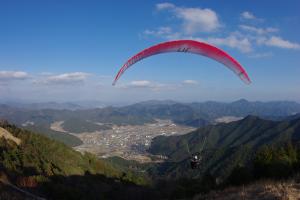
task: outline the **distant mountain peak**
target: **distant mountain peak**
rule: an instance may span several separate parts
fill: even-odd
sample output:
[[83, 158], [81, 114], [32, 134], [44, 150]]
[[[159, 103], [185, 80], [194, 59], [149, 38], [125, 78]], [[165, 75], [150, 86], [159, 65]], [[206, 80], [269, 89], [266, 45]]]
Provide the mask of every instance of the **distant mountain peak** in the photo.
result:
[[261, 118], [257, 116], [253, 115], [248, 115], [242, 120], [261, 120]]
[[136, 104], [145, 105], [170, 105], [178, 103], [178, 102], [171, 100], [149, 100], [147, 101], [143, 101]]
[[243, 98], [242, 98], [238, 100], [233, 102], [234, 103], [249, 103], [249, 101]]
[[241, 120], [242, 121], [246, 123], [253, 123], [267, 121], [269, 120], [266, 120], [254, 115], [248, 115]]

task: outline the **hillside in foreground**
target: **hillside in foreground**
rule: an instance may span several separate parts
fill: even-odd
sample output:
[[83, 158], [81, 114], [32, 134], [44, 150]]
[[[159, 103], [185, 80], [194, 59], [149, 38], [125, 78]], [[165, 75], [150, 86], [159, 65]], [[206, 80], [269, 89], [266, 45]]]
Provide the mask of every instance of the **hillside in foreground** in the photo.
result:
[[[97, 159], [94, 155], [87, 153], [83, 155], [64, 144], [26, 130], [17, 128], [16, 126], [10, 124], [5, 121], [1, 121], [0, 125], [2, 132], [0, 139], [0, 175], [1, 189], [8, 188], [14, 193], [19, 193], [22, 191], [26, 191], [36, 195], [50, 199], [118, 199], [118, 197], [123, 196], [134, 199], [142, 192], [146, 191], [142, 185], [148, 184], [146, 179], [129, 171], [123, 171], [113, 166], [106, 161]], [[131, 193], [132, 189], [136, 193]], [[21, 192], [25, 196], [27, 194]], [[3, 195], [0, 199], [4, 199]]]

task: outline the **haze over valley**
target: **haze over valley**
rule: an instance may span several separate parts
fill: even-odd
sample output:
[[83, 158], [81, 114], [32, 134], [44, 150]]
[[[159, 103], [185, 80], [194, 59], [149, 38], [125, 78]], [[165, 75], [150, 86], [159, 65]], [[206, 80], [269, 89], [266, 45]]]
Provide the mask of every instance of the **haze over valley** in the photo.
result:
[[[74, 147], [78, 151], [83, 152], [87, 151], [93, 153], [102, 158], [117, 156], [130, 160], [136, 160], [140, 162], [149, 162], [158, 160], [162, 157], [154, 159], [152, 155], [147, 151], [151, 144], [153, 138], [160, 136], [182, 135], [193, 131], [197, 128], [212, 124], [227, 123], [240, 120], [249, 115], [254, 115], [265, 119], [280, 120], [300, 112], [300, 104], [293, 102], [286, 102], [282, 101], [272, 102], [252, 102], [243, 99], [230, 103], [214, 102], [212, 101], [200, 103], [183, 103], [172, 101], [150, 101], [142, 102], [126, 106], [83, 109], [75, 104], [62, 104], [52, 103], [38, 104], [42, 107], [30, 107], [25, 105], [13, 107], [10, 105], [1, 105], [0, 117], [15, 123], [24, 128], [40, 132]], [[53, 109], [53, 105], [58, 105], [56, 109]], [[67, 106], [62, 109], [62, 105], [69, 105]]]

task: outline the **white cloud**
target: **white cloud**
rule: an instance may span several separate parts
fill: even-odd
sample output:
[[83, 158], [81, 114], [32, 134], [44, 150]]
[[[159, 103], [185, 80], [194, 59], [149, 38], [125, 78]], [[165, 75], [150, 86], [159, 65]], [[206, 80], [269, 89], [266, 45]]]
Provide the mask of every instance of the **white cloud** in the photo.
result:
[[217, 30], [220, 26], [220, 22], [219, 22], [217, 14], [212, 10], [210, 9], [190, 8], [180, 8], [176, 9], [176, 15], [180, 18], [184, 20], [183, 25], [185, 33], [190, 35], [199, 32], [209, 32]]
[[226, 46], [237, 49], [242, 52], [244, 53], [248, 53], [252, 51], [253, 50], [252, 47], [251, 43], [249, 39], [245, 37], [240, 37], [236, 35], [232, 34], [224, 38], [210, 37], [204, 40], [207, 41], [207, 42], [215, 45]]
[[53, 75], [49, 76], [44, 79], [40, 81], [36, 81], [36, 83], [53, 84], [66, 84], [81, 83], [87, 79], [87, 78], [90, 74], [82, 72], [75, 72], [71, 73], [66, 73], [57, 75]]
[[252, 15], [252, 13], [248, 11], [243, 11], [245, 12], [241, 13], [241, 17], [244, 19], [256, 19], [256, 17], [255, 17], [253, 13]]
[[168, 27], [160, 27], [155, 30], [152, 30], [146, 29], [144, 32], [145, 35], [155, 36], [157, 37], [167, 35], [172, 33], [172, 28]]
[[255, 42], [259, 45], [264, 45], [265, 41], [266, 43], [267, 37], [265, 36], [257, 36], [252, 38], [257, 41]]
[[163, 38], [170, 40], [175, 40], [180, 38], [182, 34], [179, 32], [173, 32], [173, 29], [170, 27], [159, 27], [156, 29], [152, 30], [146, 29], [143, 33], [143, 35], [147, 37], [147, 36], [151, 36]]
[[210, 32], [215, 31], [221, 26], [217, 15], [216, 12], [210, 9], [192, 8], [190, 8], [178, 7], [173, 4], [167, 3], [163, 3], [161, 4], [157, 4], [156, 6], [157, 10], [167, 10], [171, 11], [174, 15], [177, 18], [182, 20], [182, 24], [183, 30], [185, 34], [190, 35], [194, 34], [198, 32]]
[[280, 31], [276, 28], [271, 27], [263, 28], [259, 28], [251, 26], [245, 25], [240, 25], [239, 27], [243, 30], [253, 32], [257, 34], [264, 34], [277, 32]]
[[251, 20], [257, 22], [262, 22], [265, 20], [261, 18], [259, 18], [252, 13], [248, 11], [245, 11], [241, 13], [240, 18], [240, 19], [245, 20]]
[[171, 90], [178, 88], [178, 85], [172, 84], [165, 84], [154, 82], [153, 82], [146, 80], [137, 80], [133, 81], [129, 82], [131, 83], [121, 85], [117, 85], [117, 88], [124, 89], [134, 89], [132, 88], [138, 89], [136, 88], [145, 89], [149, 89], [153, 91]]
[[136, 87], [152, 87], [152, 83], [150, 81], [146, 80], [138, 80], [136, 81], [132, 81], [130, 84], [131, 86]]
[[199, 84], [198, 81], [194, 80], [185, 80], [181, 83], [191, 85], [198, 85]]
[[162, 3], [156, 4], [156, 9], [159, 10], [171, 9], [177, 7], [174, 5], [175, 4], [169, 3], [165, 2], [167, 3]]
[[241, 17], [245, 19], [256, 19], [256, 17], [250, 12], [246, 11], [241, 13]]
[[27, 72], [19, 71], [0, 71], [0, 80], [22, 80], [28, 78], [29, 78], [29, 74]]
[[281, 48], [290, 49], [300, 49], [300, 44], [291, 42], [287, 40], [282, 39], [281, 37], [273, 36], [272, 37], [266, 40], [260, 42], [268, 46], [272, 46]]
[[145, 80], [133, 80], [135, 81], [131, 81], [131, 82], [126, 84], [122, 84], [116, 85], [116, 88], [126, 89], [133, 88], [151, 88], [153, 87], [153, 83], [151, 81]]

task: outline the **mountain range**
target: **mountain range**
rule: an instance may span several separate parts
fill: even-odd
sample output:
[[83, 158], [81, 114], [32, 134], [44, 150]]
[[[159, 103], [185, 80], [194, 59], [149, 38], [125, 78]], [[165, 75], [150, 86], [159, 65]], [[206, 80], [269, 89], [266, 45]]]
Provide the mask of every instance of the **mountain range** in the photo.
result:
[[[197, 127], [218, 123], [220, 118], [238, 119], [250, 115], [260, 116], [262, 118], [274, 120], [283, 120], [286, 116], [295, 115], [300, 112], [300, 103], [285, 101], [261, 102], [252, 102], [242, 99], [231, 103], [226, 103], [210, 101], [201, 103], [181, 103], [169, 100], [165, 101], [158, 101], [154, 100], [143, 102], [121, 107], [110, 107], [87, 109], [81, 109], [82, 107], [72, 103], [61, 104], [53, 102], [42, 104], [38, 103], [25, 106], [19, 106], [12, 104], [8, 105], [4, 104], [0, 104], [0, 118], [6, 119], [15, 124], [47, 135], [48, 136], [59, 140], [70, 146], [75, 146], [81, 144], [80, 140], [74, 136], [67, 133], [68, 132], [74, 133], [99, 131], [111, 128], [111, 125], [125, 125], [129, 124], [134, 125], [139, 125], [147, 123], [153, 123], [157, 118], [162, 119], [169, 119], [178, 124]], [[62, 126], [66, 132], [55, 131], [50, 128], [51, 124], [58, 121], [63, 121]]]
[[[215, 125], [205, 126], [185, 135], [175, 136], [159, 136], [153, 139], [152, 143], [148, 151], [153, 154], [163, 155], [168, 157], [167, 161], [153, 168], [153, 174], [172, 178], [185, 177], [198, 177], [206, 171], [221, 179], [226, 178], [234, 168], [239, 165], [245, 166], [253, 157], [256, 151], [266, 146], [283, 146], [288, 143], [297, 144], [300, 142], [300, 117], [294, 119], [282, 121], [274, 121], [262, 119], [258, 117], [250, 115], [241, 120], [229, 123], [222, 123]], [[201, 151], [203, 145], [201, 170], [193, 170], [189, 167], [191, 154]]]

